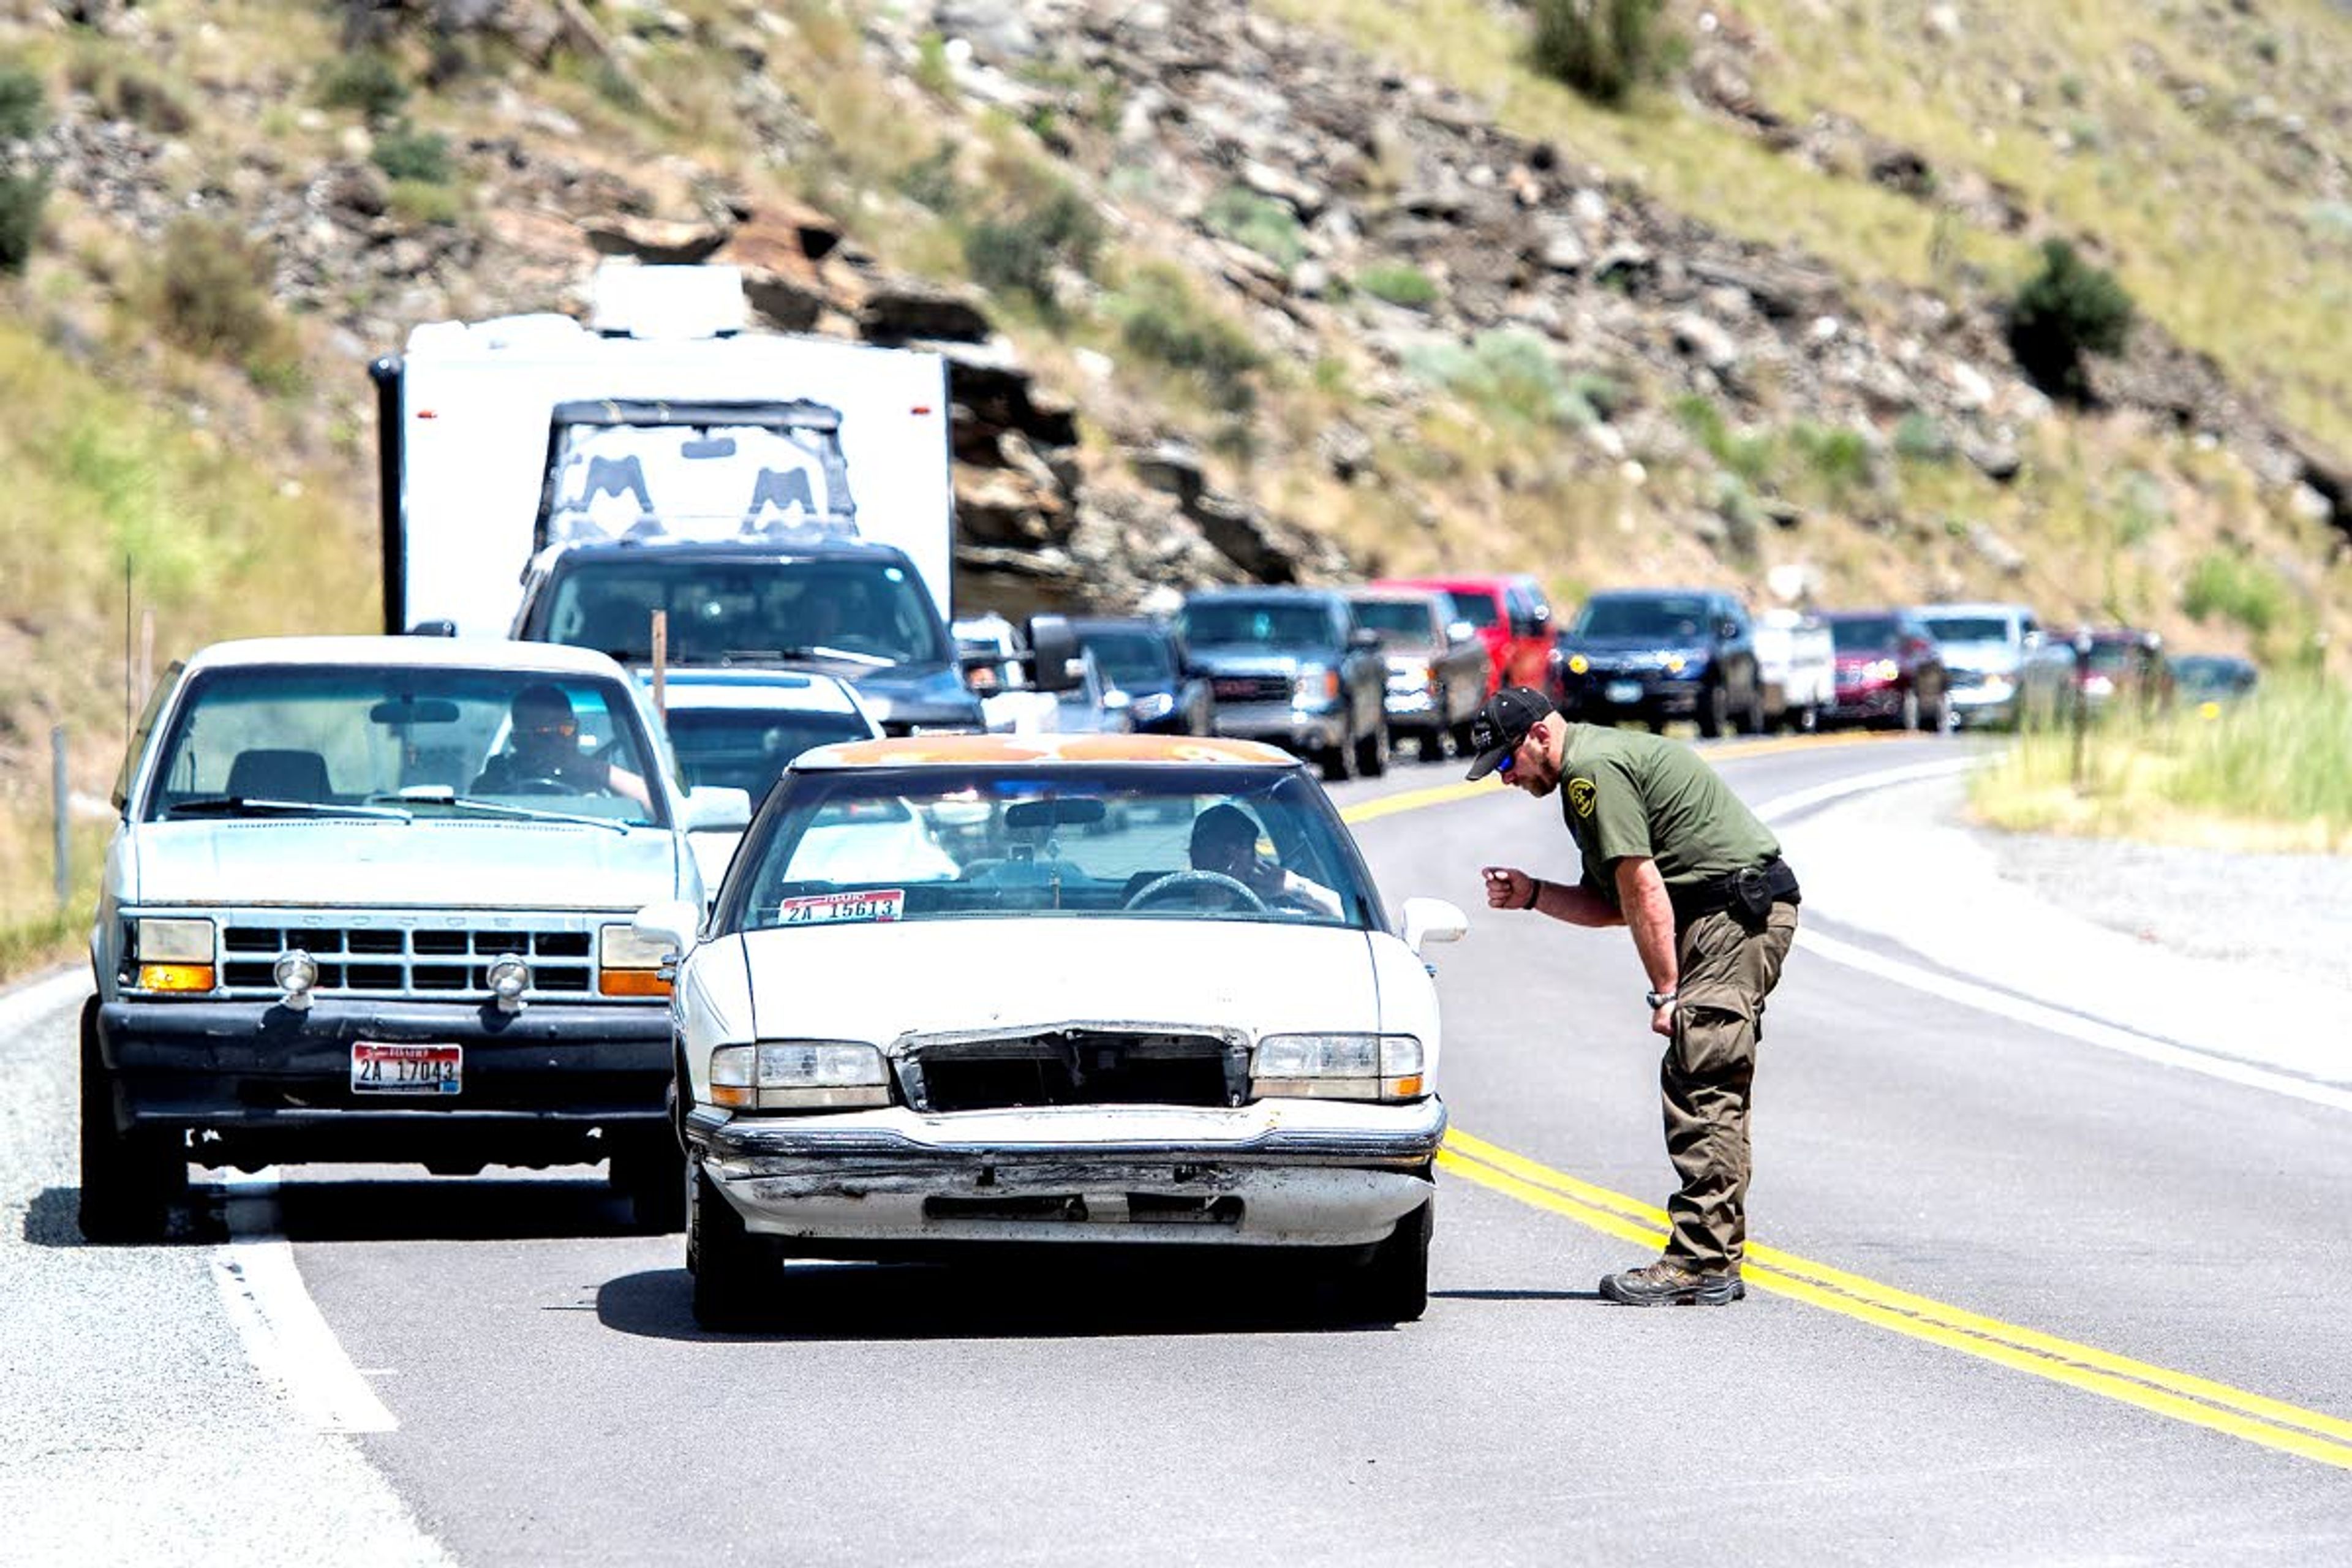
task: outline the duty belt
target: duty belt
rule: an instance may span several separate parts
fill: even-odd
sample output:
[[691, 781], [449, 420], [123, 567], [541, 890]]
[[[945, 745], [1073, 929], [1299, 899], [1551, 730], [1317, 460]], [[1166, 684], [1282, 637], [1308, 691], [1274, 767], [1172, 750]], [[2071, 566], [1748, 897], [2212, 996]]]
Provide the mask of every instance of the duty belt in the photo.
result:
[[1667, 889], [1678, 929], [1704, 915], [1740, 907], [1759, 921], [1766, 917], [1773, 902], [1801, 902], [1799, 884], [1792, 869], [1778, 857], [1698, 884]]

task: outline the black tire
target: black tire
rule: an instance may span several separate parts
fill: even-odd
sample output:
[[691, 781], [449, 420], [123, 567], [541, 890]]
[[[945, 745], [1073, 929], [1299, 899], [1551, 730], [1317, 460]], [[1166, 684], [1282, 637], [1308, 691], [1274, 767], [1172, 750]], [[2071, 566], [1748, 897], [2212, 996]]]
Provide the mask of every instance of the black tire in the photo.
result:
[[687, 1218], [686, 1167], [683, 1154], [667, 1124], [654, 1131], [629, 1135], [617, 1143], [610, 1159], [609, 1184], [629, 1200], [635, 1224], [642, 1229], [657, 1234], [676, 1233], [683, 1228]]
[[1398, 1222], [1391, 1235], [1378, 1245], [1355, 1281], [1357, 1302], [1365, 1320], [1401, 1323], [1417, 1321], [1425, 1313], [1428, 1299], [1428, 1258], [1433, 1226], [1435, 1200], [1433, 1196]]
[[160, 1241], [165, 1236], [170, 1203], [187, 1190], [184, 1133], [143, 1128], [122, 1131], [116, 1124], [113, 1088], [97, 1047], [95, 997], [84, 1009], [81, 1029], [79, 1105], [80, 1183], [78, 1222], [84, 1238], [94, 1243], [126, 1244]]
[[1718, 681], [1709, 684], [1702, 692], [1696, 717], [1699, 732], [1703, 738], [1718, 738], [1724, 734], [1731, 719], [1727, 691]]
[[687, 1263], [693, 1279], [692, 1310], [698, 1323], [706, 1329], [723, 1331], [754, 1326], [773, 1313], [781, 1273], [780, 1258], [768, 1241], [747, 1231], [740, 1215], [698, 1166], [694, 1170], [687, 1223]]
[[1391, 740], [1385, 720], [1374, 723], [1369, 733], [1360, 738], [1356, 747], [1356, 761], [1359, 772], [1366, 778], [1382, 777], [1387, 770], [1391, 753]]

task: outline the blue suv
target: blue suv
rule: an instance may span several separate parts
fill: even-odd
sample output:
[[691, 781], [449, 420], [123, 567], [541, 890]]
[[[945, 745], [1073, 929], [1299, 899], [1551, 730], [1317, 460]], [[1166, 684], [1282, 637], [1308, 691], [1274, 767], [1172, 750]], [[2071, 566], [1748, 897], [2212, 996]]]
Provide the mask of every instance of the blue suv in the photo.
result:
[[1593, 595], [1556, 642], [1552, 668], [1554, 702], [1571, 719], [1603, 723], [1634, 720], [1657, 731], [1672, 720], [1692, 719], [1704, 737], [1717, 737], [1735, 727], [1746, 734], [1762, 731], [1766, 715], [1750, 617], [1739, 600], [1727, 594], [1706, 590], [1618, 590]]

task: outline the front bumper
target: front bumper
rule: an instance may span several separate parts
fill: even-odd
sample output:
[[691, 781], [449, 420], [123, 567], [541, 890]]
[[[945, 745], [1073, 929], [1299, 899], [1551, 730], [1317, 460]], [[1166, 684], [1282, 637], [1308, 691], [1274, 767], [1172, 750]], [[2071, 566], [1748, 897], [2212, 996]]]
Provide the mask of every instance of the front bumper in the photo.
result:
[[1272, 1100], [1236, 1109], [1123, 1106], [928, 1114], [899, 1108], [831, 1115], [746, 1117], [699, 1106], [684, 1121], [688, 1141], [716, 1185], [753, 1232], [788, 1239], [862, 1243], [1102, 1242], [1341, 1247], [1376, 1243], [1432, 1194], [1431, 1163], [1446, 1128], [1445, 1108], [1435, 1099], [1402, 1105]]
[[1958, 722], [1965, 726], [2011, 727], [2018, 721], [2020, 710], [2020, 693], [2013, 684], [1996, 692], [1982, 686], [1955, 684], [1949, 690], [1948, 700]]
[[1220, 705], [1216, 710], [1215, 727], [1218, 736], [1257, 741], [1278, 745], [1299, 754], [1311, 754], [1337, 748], [1347, 741], [1345, 710], [1336, 706], [1326, 710], [1302, 709], [1288, 703], [1250, 702]]
[[1904, 692], [1899, 686], [1891, 683], [1864, 687], [1841, 686], [1836, 689], [1832, 702], [1821, 710], [1821, 719], [1837, 721], [1867, 721], [1898, 717], [1902, 711]]
[[1700, 680], [1669, 676], [1655, 671], [1615, 672], [1595, 669], [1582, 676], [1567, 676], [1562, 684], [1563, 710], [1570, 714], [1611, 717], [1693, 717], [1699, 710]]
[[[663, 1121], [673, 1064], [668, 1008], [658, 1003], [593, 1005], [535, 1004], [513, 1016], [487, 1005], [341, 1001], [322, 997], [306, 1013], [263, 1002], [114, 1001], [98, 1009], [98, 1047], [114, 1085], [116, 1125], [217, 1131], [243, 1142], [275, 1142], [288, 1158], [413, 1159], [445, 1151], [451, 1135], [473, 1135], [478, 1145], [538, 1154], [585, 1140], [592, 1129], [645, 1129]], [[457, 1094], [381, 1096], [355, 1093], [351, 1085], [352, 1043], [459, 1045], [463, 1051], [462, 1089]]]

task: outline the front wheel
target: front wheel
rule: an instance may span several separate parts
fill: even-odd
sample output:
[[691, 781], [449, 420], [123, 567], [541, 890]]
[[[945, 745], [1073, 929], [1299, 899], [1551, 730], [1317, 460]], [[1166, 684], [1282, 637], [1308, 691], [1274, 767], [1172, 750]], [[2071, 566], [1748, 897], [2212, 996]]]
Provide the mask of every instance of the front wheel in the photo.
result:
[[609, 1184], [628, 1199], [637, 1226], [658, 1235], [681, 1230], [687, 1217], [686, 1168], [682, 1152], [667, 1124], [655, 1131], [631, 1135], [615, 1146], [610, 1159]]
[[121, 1130], [116, 1122], [112, 1084], [97, 1047], [94, 998], [84, 1009], [81, 1029], [79, 1111], [80, 1184], [78, 1223], [84, 1238], [94, 1243], [139, 1243], [161, 1240], [166, 1233], [170, 1202], [185, 1191], [188, 1174], [183, 1134], [144, 1128]]
[[1435, 1203], [1433, 1196], [1399, 1221], [1391, 1236], [1380, 1243], [1354, 1281], [1356, 1300], [1366, 1320], [1401, 1323], [1418, 1321], [1426, 1311], [1428, 1297], [1428, 1266]]
[[749, 1233], [738, 1213], [698, 1166], [693, 1173], [687, 1224], [688, 1268], [693, 1279], [692, 1310], [698, 1325], [710, 1330], [735, 1330], [755, 1325], [771, 1308], [781, 1273], [780, 1258], [766, 1238]]

